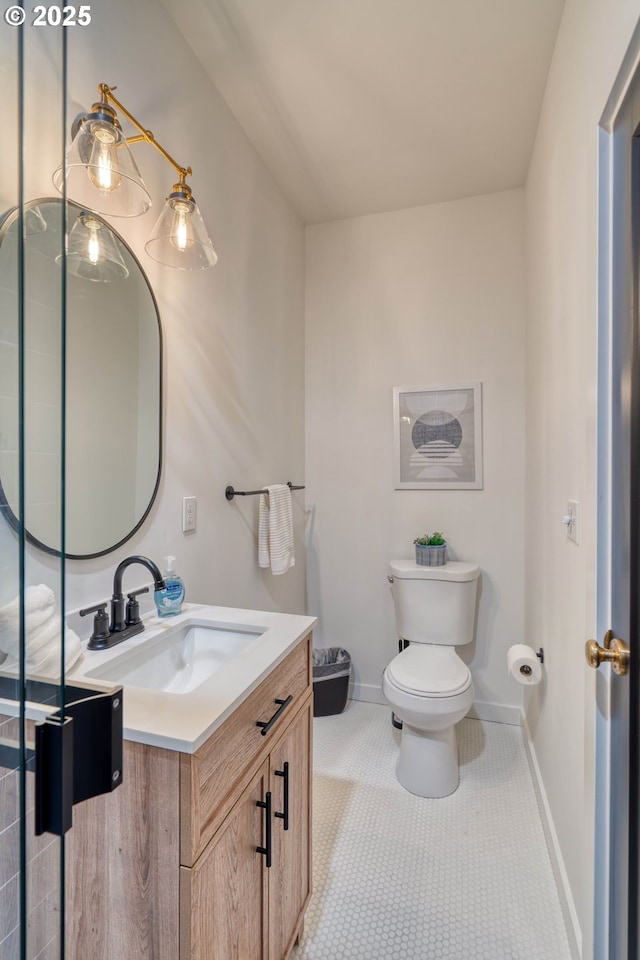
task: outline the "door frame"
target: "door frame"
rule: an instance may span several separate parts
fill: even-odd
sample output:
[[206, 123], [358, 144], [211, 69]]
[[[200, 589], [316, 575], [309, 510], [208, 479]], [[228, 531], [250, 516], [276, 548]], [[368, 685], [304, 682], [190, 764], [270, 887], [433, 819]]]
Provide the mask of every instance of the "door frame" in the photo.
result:
[[[628, 293], [620, 290], [616, 261], [618, 245], [626, 222], [620, 204], [630, 199], [630, 189], [616, 181], [616, 132], [631, 95], [640, 89], [640, 26], [638, 22], [599, 122], [598, 139], [598, 213], [597, 442], [597, 505], [596, 625], [598, 641], [615, 622], [612, 583], [614, 568], [615, 511], [621, 508], [615, 497], [613, 468], [618, 422], [614, 394], [617, 384], [616, 351], [620, 312], [616, 307], [619, 295], [630, 299]], [[595, 746], [595, 854], [594, 877], [594, 960], [628, 960], [634, 947], [628, 937], [630, 912], [629, 905], [629, 853], [638, 825], [638, 810], [629, 816], [629, 769], [634, 770], [629, 732], [629, 695], [620, 707], [620, 680], [607, 668], [598, 670], [596, 677]]]

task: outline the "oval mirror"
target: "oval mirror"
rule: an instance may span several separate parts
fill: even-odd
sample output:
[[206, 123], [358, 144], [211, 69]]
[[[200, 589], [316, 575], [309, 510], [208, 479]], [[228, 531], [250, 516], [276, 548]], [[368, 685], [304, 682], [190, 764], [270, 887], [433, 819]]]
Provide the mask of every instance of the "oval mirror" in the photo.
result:
[[[64, 482], [66, 494], [65, 555], [73, 559], [94, 558], [116, 549], [136, 532], [149, 512], [157, 492], [161, 471], [162, 397], [162, 333], [156, 301], [144, 271], [125, 241], [101, 218], [67, 201], [66, 331], [63, 338], [60, 319], [62, 295], [63, 200], [45, 198], [25, 204], [24, 287], [24, 512], [28, 541], [49, 553], [60, 554], [59, 509], [47, 509], [47, 501], [59, 503], [63, 420], [65, 459]], [[18, 209], [6, 215], [0, 227], [0, 317], [10, 318], [0, 328], [0, 370], [17, 370], [18, 347]], [[16, 437], [0, 451], [0, 508], [7, 521], [16, 529], [19, 499], [18, 444]], [[0, 440], [16, 435], [17, 373], [0, 390]], [[61, 412], [60, 374], [65, 340], [65, 417]]]

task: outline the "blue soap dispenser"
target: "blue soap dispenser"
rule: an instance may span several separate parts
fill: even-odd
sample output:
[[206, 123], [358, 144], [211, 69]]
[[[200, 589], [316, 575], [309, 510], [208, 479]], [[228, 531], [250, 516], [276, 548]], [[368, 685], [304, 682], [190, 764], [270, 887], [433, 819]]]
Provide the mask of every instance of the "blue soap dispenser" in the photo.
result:
[[165, 559], [165, 569], [163, 575], [165, 586], [164, 590], [155, 591], [154, 595], [158, 616], [163, 617], [175, 616], [181, 613], [185, 592], [183, 581], [176, 573], [174, 566], [175, 557], [168, 555]]

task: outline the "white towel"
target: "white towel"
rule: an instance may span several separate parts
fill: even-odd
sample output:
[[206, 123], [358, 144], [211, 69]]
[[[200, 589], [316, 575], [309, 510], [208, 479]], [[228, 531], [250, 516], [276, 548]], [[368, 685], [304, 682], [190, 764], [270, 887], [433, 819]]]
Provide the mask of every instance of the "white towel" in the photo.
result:
[[[53, 592], [47, 585], [42, 585], [26, 587], [24, 604], [26, 632], [38, 631], [50, 618], [55, 612], [55, 597]], [[0, 609], [0, 650], [14, 658], [18, 656], [20, 607], [18, 597]]]
[[[25, 635], [26, 655], [25, 670], [28, 675], [47, 677], [59, 676], [61, 659], [60, 644], [62, 624], [60, 615], [55, 612], [55, 595], [47, 585], [28, 586], [25, 591]], [[1, 666], [2, 671], [17, 674], [19, 670], [19, 624], [20, 610], [19, 599], [15, 599], [0, 609], [0, 651], [7, 655]], [[65, 625], [65, 673], [70, 671], [82, 655], [81, 644], [77, 634]]]
[[290, 487], [285, 484], [267, 486], [264, 493], [260, 498], [258, 532], [258, 565], [264, 569], [270, 566], [272, 574], [283, 574], [295, 565], [293, 538], [292, 501]]

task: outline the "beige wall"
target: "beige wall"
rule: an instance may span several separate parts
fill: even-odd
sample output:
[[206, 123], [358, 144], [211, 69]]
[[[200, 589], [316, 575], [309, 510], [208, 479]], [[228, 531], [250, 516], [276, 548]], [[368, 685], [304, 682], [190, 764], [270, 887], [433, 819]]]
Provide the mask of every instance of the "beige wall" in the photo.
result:
[[[595, 676], [585, 667], [582, 649], [595, 630], [596, 414], [597, 234], [597, 162], [598, 122], [640, 12], [638, 0], [567, 0], [549, 77], [526, 190], [526, 212], [528, 259], [526, 539], [526, 617], [528, 642], [544, 644], [546, 655], [545, 684], [528, 692], [526, 711], [574, 902], [574, 925], [586, 959], [592, 956], [594, 741]], [[569, 543], [559, 517], [566, 512], [567, 497], [580, 500], [582, 533], [580, 546]]]
[[[306, 357], [309, 611], [322, 617], [317, 644], [344, 644], [353, 652], [359, 693], [376, 699], [383, 667], [396, 650], [393, 614], [385, 576], [391, 555], [410, 555], [412, 539], [426, 528], [443, 527], [457, 557], [476, 560], [484, 570], [478, 636], [470, 652], [478, 700], [517, 707], [523, 693], [505, 677], [505, 649], [522, 639], [546, 650], [545, 683], [526, 695], [525, 706], [573, 901], [574, 926], [586, 960], [592, 956], [594, 678], [582, 665], [582, 645], [594, 631], [597, 181], [597, 124], [640, 11], [638, 0], [568, 0], [550, 73], [527, 187], [525, 218], [520, 191], [316, 226], [308, 229]], [[227, 483], [250, 488], [274, 481], [304, 481], [303, 228], [270, 179], [233, 117], [160, 7], [151, 0], [95, 6], [95, 25], [70, 36], [69, 114], [89, 108], [100, 80], [119, 85], [119, 95], [194, 172], [193, 187], [221, 259], [213, 270], [195, 275], [169, 271], [145, 257], [143, 246], [157, 213], [115, 224], [143, 262], [158, 298], [165, 336], [165, 468], [158, 500], [142, 531], [119, 552], [97, 561], [68, 563], [69, 608], [108, 597], [114, 565], [130, 553], [175, 554], [190, 599], [300, 612], [305, 606], [302, 510], [295, 506], [297, 565], [292, 573], [274, 579], [256, 569], [256, 499], [227, 504], [222, 493]], [[484, 383], [485, 490], [464, 492], [393, 491], [391, 392], [393, 385], [472, 380]], [[49, 195], [60, 146], [53, 135], [28, 146], [27, 196]], [[170, 184], [170, 169], [144, 144], [135, 153], [158, 203]], [[569, 496], [581, 503], [582, 543], [573, 546], [560, 522]], [[198, 496], [198, 531], [190, 536], [181, 533], [181, 499], [185, 494]], [[56, 582], [56, 564], [37, 554], [29, 555], [28, 580]], [[52, 36], [41, 31], [40, 102], [57, 67], [46, 51]], [[26, 112], [47, 135], [57, 115], [33, 100]], [[0, 194], [5, 207], [15, 202], [15, 170], [3, 166]], [[523, 313], [523, 220], [526, 224], [528, 309], [525, 352]], [[5, 65], [14, 59], [15, 35], [7, 29], [0, 34]], [[14, 556], [6, 528], [0, 524], [0, 559]], [[2, 583], [15, 592], [15, 577], [3, 569]], [[0, 78], [13, 91], [11, 69]], [[146, 578], [130, 572], [132, 588]]]
[[[113, 221], [142, 263], [156, 295], [163, 324], [165, 359], [164, 469], [158, 499], [142, 530], [118, 552], [97, 560], [68, 562], [68, 609], [109, 597], [114, 567], [123, 557], [139, 552], [161, 563], [163, 555], [174, 554], [190, 600], [302, 613], [305, 603], [303, 498], [298, 493], [294, 507], [296, 567], [284, 576], [275, 577], [257, 568], [257, 497], [228, 503], [223, 494], [228, 483], [245, 490], [285, 480], [304, 483], [304, 372], [303, 335], [304, 231], [228, 109], [159, 3], [149, 0], [114, 0], [92, 7], [93, 24], [69, 32], [68, 117], [92, 106], [100, 80], [118, 86], [118, 95], [180, 162], [193, 166], [192, 187], [220, 258], [216, 267], [200, 274], [164, 268], [145, 256], [144, 245], [175, 176], [171, 167], [150, 147], [142, 143], [133, 148], [155, 205], [143, 218]], [[28, 151], [27, 198], [54, 194], [50, 177], [61, 156], [55, 133], [60, 111], [52, 93], [59, 81], [59, 68], [47, 51], [54, 31], [36, 31], [29, 43], [40, 44], [41, 55], [31, 57], [31, 78], [40, 95], [26, 106], [31, 121], [39, 110], [42, 144]], [[33, 552], [28, 559], [28, 582], [57, 581], [56, 564]], [[182, 496], [198, 497], [198, 527], [196, 533], [182, 534]], [[102, 439], [113, 461], [128, 425], [115, 417], [110, 434]], [[2, 55], [8, 68], [15, 60], [15, 33], [7, 27], [0, 36]], [[6, 207], [15, 202], [15, 171], [4, 168], [8, 182], [0, 182], [0, 195]], [[125, 586], [132, 588], [149, 579], [141, 567], [128, 572]], [[0, 594], [0, 604], [15, 595], [15, 576], [7, 576]], [[14, 101], [9, 68], [4, 75]], [[9, 543], [2, 556], [14, 556]], [[10, 539], [3, 523], [0, 538]]]
[[[492, 705], [492, 717], [518, 718], [518, 711], [504, 709], [522, 704], [522, 690], [506, 674], [507, 647], [523, 640], [524, 382], [524, 247], [523, 192], [516, 191], [307, 227], [306, 317], [307, 501], [312, 512], [308, 550], [308, 610], [320, 618], [316, 641], [320, 646], [343, 645], [352, 653], [356, 678], [355, 696], [381, 701], [381, 673], [398, 648], [387, 576], [389, 559], [413, 554], [413, 539], [426, 531], [444, 530], [455, 558], [476, 561], [483, 570], [476, 642], [461, 652], [471, 663], [477, 702]], [[426, 386], [471, 381], [483, 382], [484, 416], [484, 490], [393, 490], [392, 387], [404, 385]]]

